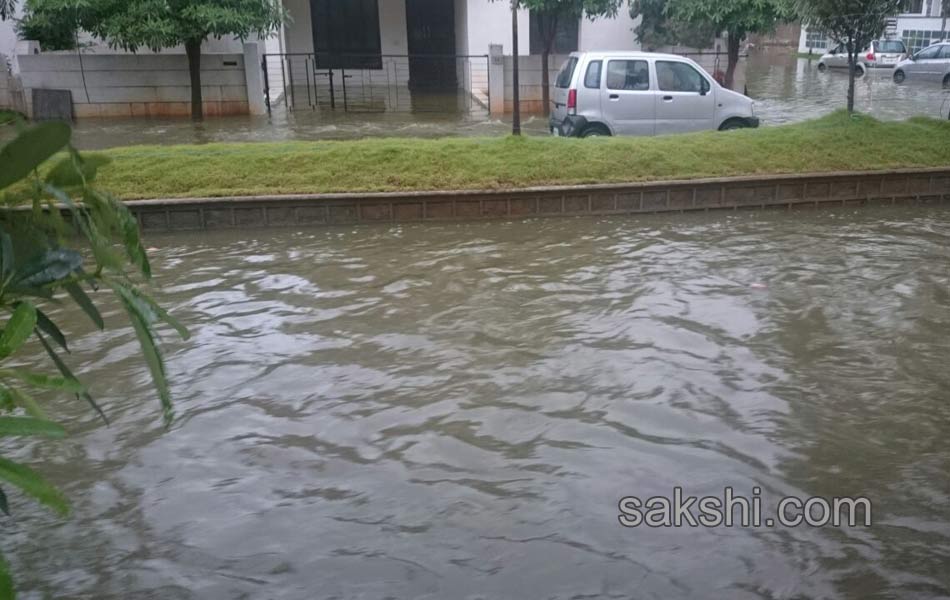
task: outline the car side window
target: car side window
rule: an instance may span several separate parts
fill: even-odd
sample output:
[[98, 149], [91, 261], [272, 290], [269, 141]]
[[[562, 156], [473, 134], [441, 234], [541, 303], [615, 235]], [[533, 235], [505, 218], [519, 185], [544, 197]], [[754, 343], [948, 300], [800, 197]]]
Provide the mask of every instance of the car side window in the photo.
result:
[[921, 59], [930, 59], [937, 58], [942, 46], [933, 46], [922, 50], [919, 52], [916, 58]]
[[685, 63], [668, 61], [656, 61], [658, 88], [663, 91], [688, 92], [700, 93], [703, 89], [703, 76], [694, 68], [690, 65]]
[[585, 88], [594, 89], [599, 89], [601, 85], [601, 79], [602, 61], [598, 60], [590, 62], [585, 75], [584, 84]]
[[647, 61], [643, 60], [609, 60], [607, 68], [606, 84], [608, 89], [615, 90], [622, 90], [645, 91], [650, 89], [649, 67]]
[[941, 46], [940, 55], [939, 53], [939, 58], [944, 59], [950, 59], [950, 44], [946, 45]]

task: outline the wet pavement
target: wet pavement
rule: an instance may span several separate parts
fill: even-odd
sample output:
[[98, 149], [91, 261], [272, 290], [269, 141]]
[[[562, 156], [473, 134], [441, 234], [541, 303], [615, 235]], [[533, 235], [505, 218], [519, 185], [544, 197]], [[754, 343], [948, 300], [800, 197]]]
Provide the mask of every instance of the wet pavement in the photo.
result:
[[[187, 119], [96, 119], [77, 122], [75, 138], [80, 148], [91, 149], [142, 144], [183, 144], [219, 142], [356, 139], [370, 137], [505, 136], [510, 130], [510, 120], [490, 117], [485, 110], [434, 112], [356, 112], [300, 110], [290, 112], [279, 103], [269, 117], [229, 117], [209, 119], [198, 125]], [[819, 73], [816, 60], [808, 60], [789, 53], [761, 52], [752, 55], [739, 66], [735, 88], [746, 91], [756, 102], [756, 111], [765, 126], [796, 122], [818, 117], [845, 106], [848, 78], [844, 70]], [[914, 116], [947, 117], [950, 106], [950, 95], [934, 83], [895, 85], [891, 79], [891, 69], [881, 69], [860, 79], [856, 86], [856, 109], [882, 119], [903, 119]], [[527, 115], [522, 128], [527, 135], [548, 135], [546, 119], [538, 115]]]

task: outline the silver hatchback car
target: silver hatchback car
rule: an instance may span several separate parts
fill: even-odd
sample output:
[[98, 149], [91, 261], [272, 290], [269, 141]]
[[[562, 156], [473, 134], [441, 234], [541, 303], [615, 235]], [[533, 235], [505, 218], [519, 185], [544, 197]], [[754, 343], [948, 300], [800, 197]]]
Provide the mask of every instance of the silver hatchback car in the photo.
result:
[[[863, 75], [868, 69], [881, 68], [893, 68], [907, 56], [906, 46], [902, 40], [874, 40], [867, 49], [858, 54], [856, 67], [859, 75]], [[848, 68], [848, 55], [844, 44], [840, 44], [821, 57], [818, 63], [818, 70], [823, 71], [829, 68]]]
[[944, 88], [950, 88], [950, 42], [942, 42], [930, 46], [921, 50], [912, 56], [899, 63], [895, 68], [893, 77], [895, 82], [899, 84], [907, 80], [921, 80], [942, 82]]
[[752, 99], [722, 87], [694, 61], [678, 55], [641, 52], [618, 51], [614, 52], [575, 52], [570, 55], [557, 77], [553, 96], [554, 105], [549, 125], [553, 135], [582, 137], [620, 135], [654, 135], [705, 130], [722, 130], [759, 126], [759, 120], [754, 114]]

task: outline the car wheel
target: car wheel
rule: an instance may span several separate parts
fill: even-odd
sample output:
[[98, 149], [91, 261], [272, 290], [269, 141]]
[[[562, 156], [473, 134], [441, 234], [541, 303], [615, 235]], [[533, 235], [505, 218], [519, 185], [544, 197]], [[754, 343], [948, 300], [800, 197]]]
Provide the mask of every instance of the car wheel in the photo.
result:
[[820, 72], [824, 72], [827, 70], [827, 66], [825, 63], [821, 62], [820, 61], [817, 67]]
[[893, 79], [895, 83], [899, 84], [903, 83], [906, 77], [905, 73], [901, 70], [894, 71]]
[[725, 122], [719, 127], [719, 131], [726, 131], [742, 129], [748, 128], [748, 124], [744, 120], [740, 119], [730, 119]]
[[597, 137], [609, 137], [610, 133], [603, 125], [596, 124], [588, 126], [581, 135], [582, 138]]
[[861, 66], [860, 64], [855, 66], [855, 77], [860, 78], [866, 75], [866, 69], [862, 64]]

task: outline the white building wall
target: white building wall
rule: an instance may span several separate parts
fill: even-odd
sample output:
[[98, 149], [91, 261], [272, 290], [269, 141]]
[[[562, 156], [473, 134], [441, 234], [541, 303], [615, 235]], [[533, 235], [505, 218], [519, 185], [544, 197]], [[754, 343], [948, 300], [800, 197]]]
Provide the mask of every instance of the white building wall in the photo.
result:
[[634, 33], [635, 27], [639, 24], [640, 18], [634, 19], [630, 16], [628, 8], [625, 4], [614, 18], [599, 18], [592, 21], [586, 17], [582, 19], [579, 32], [579, 51], [626, 50], [641, 50], [640, 45]]
[[[467, 20], [468, 34], [468, 54], [487, 55], [490, 44], [501, 44], [504, 48], [504, 53], [510, 56], [512, 48], [511, 5], [505, 0], [468, 0]], [[529, 13], [526, 9], [518, 10], [519, 42], [519, 54], [527, 56], [530, 52], [529, 28], [530, 26]]]

